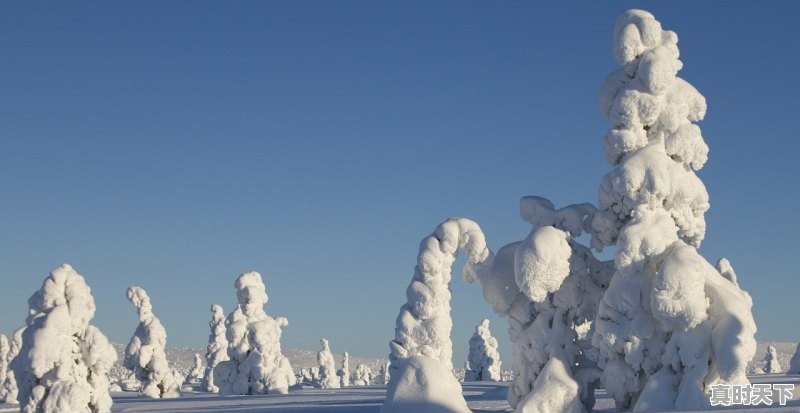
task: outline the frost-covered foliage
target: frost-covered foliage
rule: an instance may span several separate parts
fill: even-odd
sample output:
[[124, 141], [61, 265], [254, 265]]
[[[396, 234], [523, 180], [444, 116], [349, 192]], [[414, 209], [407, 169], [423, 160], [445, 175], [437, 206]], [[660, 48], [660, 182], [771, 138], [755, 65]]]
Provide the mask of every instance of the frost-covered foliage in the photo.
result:
[[154, 398], [174, 398], [180, 396], [180, 387], [170, 367], [165, 353], [167, 337], [166, 331], [158, 318], [154, 315], [152, 306], [149, 296], [143, 288], [136, 286], [132, 286], [127, 289], [127, 298], [138, 311], [139, 324], [125, 350], [124, 366], [134, 372], [136, 378], [142, 385], [140, 392], [144, 396]]
[[[6, 379], [7, 373], [9, 367], [9, 361], [10, 345], [7, 336], [0, 334], [0, 388]], [[2, 391], [0, 391], [0, 400], [2, 400]]]
[[222, 307], [217, 304], [211, 305], [212, 318], [209, 324], [210, 332], [206, 356], [206, 366], [202, 380], [202, 386], [205, 391], [215, 393], [219, 391], [219, 387], [215, 384], [214, 377], [214, 370], [219, 363], [228, 360], [228, 342], [226, 336], [225, 316]]
[[322, 389], [335, 389], [341, 387], [341, 382], [338, 377], [335, 367], [335, 362], [329, 346], [329, 341], [323, 338], [320, 343], [322, 348], [317, 355], [317, 360], [319, 367], [319, 384]]
[[767, 352], [764, 359], [764, 372], [768, 374], [781, 373], [782, 369], [778, 360], [778, 356], [776, 348], [772, 345], [767, 346]]
[[[460, 385], [452, 376], [452, 342], [450, 336], [452, 328], [450, 283], [452, 267], [459, 249], [465, 252], [467, 260], [463, 270], [463, 278], [470, 283], [491, 269], [493, 255], [486, 244], [483, 232], [475, 222], [462, 218], [450, 218], [438, 226], [435, 231], [421, 242], [412, 281], [406, 291], [407, 303], [402, 306], [396, 320], [395, 339], [390, 342], [391, 379], [389, 383], [389, 389], [398, 389], [399, 393], [389, 392], [384, 407], [398, 405], [391, 397], [404, 394], [394, 379], [401, 380], [398, 371], [402, 366], [408, 374], [421, 363], [428, 365], [437, 361], [442, 365], [430, 369], [435, 372], [447, 371], [448, 375], [459, 389], [453, 397], [461, 398], [460, 402], [465, 404], [460, 391]], [[424, 356], [425, 364], [418, 358], [412, 363], [405, 360], [418, 355]], [[430, 395], [425, 391], [420, 394]]]
[[7, 355], [8, 364], [8, 368], [5, 379], [0, 387], [0, 400], [4, 400], [8, 404], [18, 404], [17, 395], [18, 397], [18, 387], [14, 371], [11, 368], [13, 361], [19, 353], [22, 345], [22, 333], [25, 328], [24, 326], [19, 328], [12, 334]]
[[337, 373], [340, 377], [340, 383], [341, 387], [346, 387], [350, 386], [350, 381], [349, 358], [349, 353], [344, 351], [341, 370]]
[[116, 360], [116, 352], [102, 332], [90, 323], [95, 313], [95, 303], [89, 287], [82, 276], [67, 264], [63, 264], [50, 273], [39, 290], [28, 299], [29, 313], [24, 330], [20, 330], [20, 348], [11, 365], [19, 388], [18, 398], [21, 413], [96, 412], [110, 412], [112, 403], [107, 373]]
[[229, 360], [220, 362], [214, 370], [216, 384], [220, 389], [220, 393], [225, 395], [284, 394], [288, 393], [288, 389], [297, 382], [288, 359], [282, 354], [280, 341], [283, 327], [288, 326], [288, 320], [283, 317], [274, 318], [266, 314], [263, 308], [268, 299], [265, 286], [259, 273], [254, 271], [242, 274], [238, 277], [234, 285], [237, 291], [238, 305], [229, 315], [226, 321], [227, 328], [226, 333], [228, 344], [227, 348]]
[[444, 363], [439, 360], [422, 355], [413, 356], [393, 362], [393, 370], [386, 394], [386, 400], [379, 413], [471, 413], [462, 394], [462, 388], [450, 369], [446, 368]]
[[752, 303], [749, 295], [738, 287], [731, 271], [714, 269], [696, 250], [705, 235], [706, 226], [704, 214], [709, 207], [709, 199], [705, 187], [695, 173], [707, 161], [708, 149], [696, 124], [706, 113], [706, 100], [691, 84], [676, 76], [681, 67], [676, 33], [664, 30], [652, 14], [641, 10], [629, 10], [619, 16], [614, 30], [613, 51], [621, 68], [607, 77], [600, 91], [601, 112], [614, 125], [605, 138], [606, 158], [615, 168], [603, 178], [599, 193], [599, 209], [592, 222], [593, 247], [616, 246], [615, 273], [599, 307], [593, 343], [607, 359], [602, 378], [604, 386], [619, 408], [640, 411], [701, 408], [708, 404], [707, 392], [711, 385], [719, 383], [747, 383], [746, 366], [755, 353], [755, 324], [751, 312]]
[[467, 366], [464, 381], [501, 381], [501, 364], [497, 339], [492, 336], [489, 327], [490, 323], [488, 319], [484, 319], [481, 323], [476, 326], [476, 331], [469, 341], [469, 349]]
[[356, 370], [355, 375], [355, 379], [353, 383], [354, 386], [367, 386], [372, 383], [373, 373], [371, 369], [368, 365], [364, 364], [358, 364]]
[[796, 374], [800, 374], [800, 343], [798, 343], [796, 350], [790, 361], [790, 365], [788, 371], [787, 369], [787, 373], [792, 375]]
[[498, 314], [508, 317], [510, 337], [514, 347], [514, 384], [509, 388], [508, 401], [517, 412], [581, 412], [591, 409], [594, 403], [594, 390], [598, 384], [600, 372], [596, 364], [598, 360], [597, 353], [590, 345], [592, 331], [589, 324], [594, 318], [599, 301], [613, 269], [611, 263], [597, 260], [589, 249], [574, 240], [590, 227], [595, 208], [588, 204], [571, 205], [557, 210], [548, 199], [532, 196], [522, 198], [520, 205], [521, 217], [533, 226], [526, 239], [502, 247], [496, 254], [491, 272], [480, 278], [484, 296]]

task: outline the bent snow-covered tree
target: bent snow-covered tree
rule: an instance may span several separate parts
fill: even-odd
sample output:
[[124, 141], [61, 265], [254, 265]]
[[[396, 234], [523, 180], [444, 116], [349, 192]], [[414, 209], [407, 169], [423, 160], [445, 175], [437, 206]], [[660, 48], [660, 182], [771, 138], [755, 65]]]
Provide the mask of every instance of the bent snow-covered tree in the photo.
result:
[[135, 377], [142, 385], [140, 393], [145, 396], [153, 398], [173, 398], [181, 396], [179, 384], [171, 370], [165, 352], [167, 337], [166, 331], [158, 318], [154, 315], [150, 299], [146, 291], [142, 287], [132, 286], [127, 289], [127, 297], [137, 310], [139, 319], [139, 324], [125, 350], [124, 367], [134, 372]]
[[765, 373], [770, 374], [781, 373], [782, 369], [778, 360], [778, 356], [777, 351], [774, 345], [769, 345], [764, 359], [764, 367], [763, 369]]
[[593, 394], [599, 380], [600, 371], [597, 367], [598, 353], [591, 346], [591, 322], [595, 316], [599, 300], [613, 270], [611, 263], [596, 260], [590, 250], [575, 240], [589, 227], [595, 208], [588, 204], [572, 205], [556, 210], [551, 202], [544, 198], [530, 196], [521, 198], [520, 207], [521, 217], [533, 226], [526, 239], [502, 247], [496, 254], [491, 272], [479, 278], [485, 298], [492, 306], [495, 312], [508, 318], [509, 334], [513, 344], [514, 358], [514, 383], [509, 387], [508, 400], [515, 412], [579, 412], [590, 410], [595, 402]]
[[212, 318], [209, 323], [210, 331], [209, 339], [206, 356], [206, 367], [202, 381], [202, 386], [205, 391], [215, 393], [219, 391], [219, 387], [215, 384], [214, 377], [214, 371], [216, 367], [220, 362], [228, 360], [227, 350], [228, 346], [226, 335], [225, 317], [222, 306], [215, 304], [211, 306]]
[[322, 389], [335, 389], [341, 387], [341, 383], [336, 374], [335, 363], [333, 355], [330, 350], [329, 342], [327, 339], [323, 338], [320, 343], [322, 348], [317, 355], [317, 360], [319, 367], [319, 384]]
[[[462, 394], [460, 385], [452, 373], [452, 342], [450, 337], [452, 328], [450, 286], [452, 267], [460, 248], [468, 257], [463, 272], [464, 279], [470, 283], [491, 269], [493, 255], [486, 244], [483, 232], [475, 222], [462, 218], [451, 218], [439, 225], [433, 233], [421, 242], [412, 281], [406, 291], [407, 303], [402, 306], [396, 321], [395, 338], [390, 344], [390, 379], [387, 389], [387, 399], [380, 412], [385, 413], [408, 411], [409, 407], [421, 403], [440, 404], [454, 411], [469, 411]], [[417, 379], [436, 382], [436, 386], [424, 387]]]
[[735, 282], [709, 264], [697, 251], [706, 231], [705, 214], [710, 205], [706, 189], [695, 173], [707, 161], [708, 149], [695, 122], [704, 118], [706, 101], [691, 84], [676, 76], [681, 67], [676, 33], [664, 30], [652, 14], [641, 10], [628, 10], [617, 19], [613, 39], [614, 54], [621, 68], [608, 76], [601, 87], [600, 104], [602, 114], [614, 125], [605, 138], [605, 154], [614, 169], [603, 178], [600, 189], [599, 209], [593, 220], [593, 247], [616, 246], [616, 270], [599, 306], [592, 343], [608, 358], [601, 381], [619, 408], [641, 411], [700, 408], [708, 404], [707, 392], [712, 384], [745, 384], [747, 363], [754, 356], [756, 327], [751, 312], [752, 300]]
[[116, 351], [99, 329], [89, 324], [95, 313], [95, 304], [90, 290], [83, 277], [67, 264], [63, 264], [50, 273], [39, 290], [28, 299], [29, 315], [21, 335], [21, 348], [11, 365], [19, 387], [18, 399], [21, 413], [110, 412], [112, 403], [107, 373], [117, 358]]
[[237, 291], [238, 306], [229, 314], [226, 322], [227, 326], [226, 335], [228, 342], [228, 354], [229, 360], [220, 362], [214, 370], [216, 384], [220, 389], [220, 393], [225, 395], [280, 394], [287, 394], [290, 386], [296, 384], [296, 378], [288, 360], [282, 353], [280, 341], [283, 327], [288, 326], [288, 320], [283, 317], [274, 318], [266, 314], [263, 307], [268, 303], [268, 296], [261, 276], [258, 272], [252, 271], [240, 275], [234, 285]]
[[484, 319], [481, 323], [476, 326], [475, 332], [469, 341], [468, 366], [468, 370], [466, 368], [464, 381], [501, 381], [501, 365], [500, 356], [498, 350], [499, 345], [497, 339], [491, 335], [489, 328], [490, 323], [488, 319]]

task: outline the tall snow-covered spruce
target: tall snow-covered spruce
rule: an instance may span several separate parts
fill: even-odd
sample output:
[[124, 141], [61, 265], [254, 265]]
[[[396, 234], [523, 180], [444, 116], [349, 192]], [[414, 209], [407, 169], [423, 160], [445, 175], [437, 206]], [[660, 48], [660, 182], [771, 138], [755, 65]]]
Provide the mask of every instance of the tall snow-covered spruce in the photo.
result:
[[209, 323], [210, 331], [209, 339], [206, 356], [206, 367], [202, 381], [202, 387], [205, 391], [216, 393], [219, 391], [219, 387], [215, 384], [214, 375], [214, 371], [217, 365], [223, 361], [229, 360], [227, 352], [228, 346], [226, 335], [225, 317], [222, 306], [215, 304], [211, 306], [212, 318]]
[[145, 396], [153, 398], [174, 398], [180, 396], [180, 387], [171, 370], [165, 353], [167, 336], [166, 331], [158, 318], [154, 315], [152, 306], [149, 296], [143, 288], [136, 286], [132, 286], [127, 289], [127, 298], [137, 310], [139, 319], [139, 324], [125, 350], [124, 367], [134, 372], [135, 378], [143, 384], [139, 392]]
[[465, 372], [464, 382], [473, 381], [501, 381], [501, 365], [497, 339], [492, 336], [489, 327], [490, 323], [488, 319], [484, 319], [481, 323], [476, 326], [475, 332], [469, 341], [468, 366], [470, 367]]
[[67, 264], [63, 264], [50, 273], [39, 290], [28, 299], [29, 315], [24, 328], [21, 332], [21, 347], [11, 365], [19, 388], [18, 398], [21, 413], [98, 412], [110, 412], [112, 403], [107, 373], [117, 358], [115, 350], [99, 329], [89, 324], [95, 313], [95, 304], [90, 290], [83, 277]]
[[280, 342], [283, 327], [288, 326], [288, 320], [283, 317], [274, 318], [266, 314], [263, 307], [269, 300], [261, 275], [257, 272], [253, 271], [239, 275], [234, 285], [237, 291], [238, 306], [229, 314], [226, 323], [227, 327], [228, 353], [229, 360], [220, 362], [214, 370], [216, 384], [220, 389], [220, 393], [225, 395], [284, 394], [288, 393], [289, 387], [295, 385], [296, 378], [288, 360], [282, 353]]
[[452, 342], [450, 336], [452, 328], [450, 283], [452, 267], [459, 249], [465, 252], [467, 259], [463, 272], [464, 279], [470, 283], [491, 269], [493, 255], [486, 244], [483, 232], [475, 222], [462, 218], [451, 218], [439, 225], [433, 233], [421, 242], [413, 277], [406, 291], [407, 303], [402, 306], [396, 321], [395, 339], [390, 342], [391, 373], [387, 389], [387, 397], [380, 413], [406, 412], [410, 409], [428, 407], [433, 410], [416, 410], [421, 412], [432, 411], [469, 412], [459, 384], [452, 372]]
[[338, 374], [340, 377], [340, 381], [341, 387], [349, 387], [351, 383], [350, 380], [349, 357], [349, 353], [344, 351], [342, 363], [342, 367]]
[[604, 386], [620, 408], [641, 411], [698, 408], [706, 407], [711, 384], [747, 383], [746, 366], [754, 355], [756, 326], [751, 313], [752, 300], [737, 284], [707, 262], [697, 251], [706, 231], [705, 214], [710, 205], [705, 187], [695, 173], [707, 161], [708, 149], [696, 124], [706, 113], [706, 100], [691, 84], [676, 76], [681, 67], [676, 33], [664, 30], [652, 14], [641, 10], [629, 10], [620, 15], [614, 28], [613, 45], [614, 56], [622, 67], [608, 76], [601, 87], [600, 105], [603, 115], [614, 125], [605, 137], [605, 154], [614, 169], [603, 178], [599, 193], [599, 209], [592, 222], [594, 247], [616, 246], [615, 273], [599, 307], [592, 343], [608, 358], [601, 378]]
[[334, 358], [330, 350], [329, 340], [323, 338], [320, 342], [322, 349], [318, 352], [317, 357], [319, 376], [319, 384], [322, 389], [333, 389], [340, 388], [341, 382], [337, 377]]

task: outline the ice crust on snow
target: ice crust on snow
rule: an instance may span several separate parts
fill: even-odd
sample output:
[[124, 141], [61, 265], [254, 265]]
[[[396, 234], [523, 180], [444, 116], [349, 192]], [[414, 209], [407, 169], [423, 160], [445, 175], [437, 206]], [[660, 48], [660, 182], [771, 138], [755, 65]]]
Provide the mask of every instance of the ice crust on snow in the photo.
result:
[[716, 383], [746, 384], [745, 369], [755, 350], [755, 324], [751, 312], [752, 302], [748, 294], [740, 289], [730, 263], [722, 259], [714, 269], [696, 250], [705, 236], [706, 226], [704, 214], [710, 206], [705, 187], [695, 173], [707, 160], [709, 150], [696, 123], [705, 116], [706, 101], [692, 85], [676, 76], [681, 67], [676, 33], [664, 30], [652, 14], [641, 10], [629, 10], [618, 17], [614, 31], [613, 52], [621, 67], [606, 78], [600, 90], [600, 110], [614, 126], [605, 136], [606, 157], [615, 168], [602, 179], [599, 194], [599, 209], [592, 221], [592, 245], [599, 250], [608, 245], [616, 246], [615, 273], [600, 303], [592, 343], [601, 351], [606, 363], [601, 380], [619, 408], [640, 411], [703, 408], [708, 405], [707, 388]]
[[214, 380], [222, 395], [283, 394], [288, 393], [289, 387], [296, 384], [296, 378], [288, 359], [282, 354], [280, 341], [283, 327], [288, 326], [288, 320], [283, 317], [274, 318], [266, 314], [263, 307], [268, 301], [268, 296], [261, 276], [258, 272], [252, 271], [240, 275], [235, 281], [234, 286], [237, 292], [237, 306], [226, 318], [226, 336], [228, 343], [228, 360], [219, 362], [214, 369]]
[[90, 323], [95, 313], [95, 303], [89, 287], [82, 276], [66, 263], [51, 272], [40, 289], [28, 299], [29, 315], [24, 328], [15, 333], [14, 341], [19, 346], [11, 365], [18, 388], [17, 398], [21, 413], [95, 412], [110, 412], [112, 403], [107, 374], [117, 357], [114, 349], [102, 332]]
[[501, 381], [501, 366], [500, 355], [498, 349], [499, 345], [497, 339], [491, 335], [489, 328], [490, 323], [488, 319], [485, 319], [476, 326], [476, 331], [469, 341], [469, 347], [468, 360], [464, 381]]
[[127, 297], [137, 310], [140, 323], [125, 350], [124, 366], [134, 372], [136, 379], [143, 384], [139, 392], [145, 396], [153, 398], [174, 398], [180, 396], [180, 384], [182, 380], [178, 381], [170, 368], [165, 352], [167, 337], [166, 331], [158, 318], [154, 315], [152, 306], [149, 296], [143, 288], [136, 286], [132, 286], [127, 289]]
[[226, 328], [225, 323], [226, 321], [223, 309], [220, 305], [216, 304], [211, 306], [212, 320], [209, 322], [210, 332], [206, 355], [206, 366], [202, 380], [202, 387], [205, 391], [215, 393], [219, 392], [219, 387], [215, 384], [214, 371], [217, 365], [222, 362], [229, 360], [227, 352], [228, 350], [228, 342], [226, 336]]

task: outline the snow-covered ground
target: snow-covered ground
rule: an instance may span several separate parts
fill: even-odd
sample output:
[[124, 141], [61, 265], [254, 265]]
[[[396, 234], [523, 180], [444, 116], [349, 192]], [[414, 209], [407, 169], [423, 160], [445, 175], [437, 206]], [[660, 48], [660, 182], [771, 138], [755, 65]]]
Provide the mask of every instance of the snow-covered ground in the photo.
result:
[[[177, 399], [150, 399], [139, 397], [134, 393], [113, 393], [114, 405], [113, 412], [225, 413], [283, 412], [360, 413], [378, 413], [385, 397], [385, 386], [369, 386], [367, 387], [353, 387], [331, 390], [323, 390], [306, 388], [291, 392], [287, 395], [243, 396], [222, 396], [198, 392], [188, 393]], [[509, 406], [505, 399], [508, 383], [476, 382], [463, 384], [464, 395], [471, 410], [476, 413], [485, 412], [503, 412], [509, 410]], [[719, 409], [728, 412], [756, 412], [765, 411], [777, 413], [800, 412], [800, 376], [786, 376], [778, 374], [751, 376], [753, 383], [794, 383], [797, 389], [792, 400], [784, 406], [728, 407]], [[598, 401], [594, 411], [601, 412], [615, 412], [613, 401], [601, 390], [597, 392]], [[19, 408], [1, 403], [0, 412], [16, 412]]]

